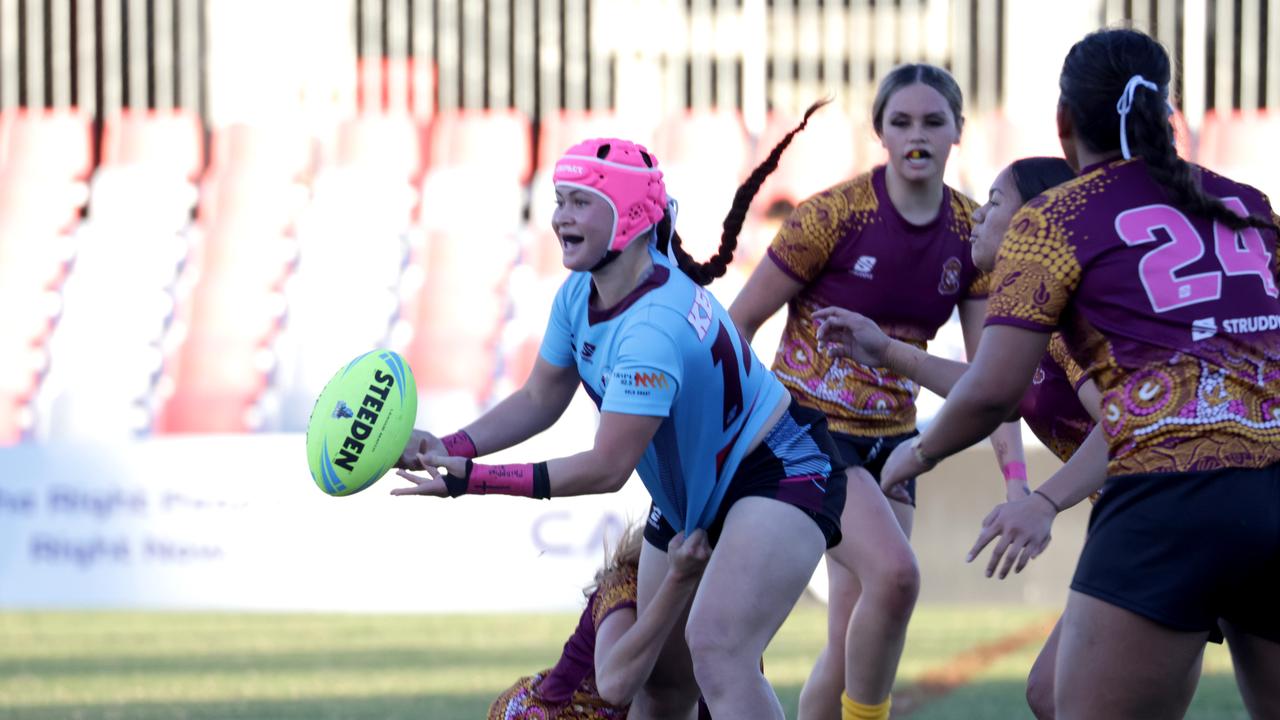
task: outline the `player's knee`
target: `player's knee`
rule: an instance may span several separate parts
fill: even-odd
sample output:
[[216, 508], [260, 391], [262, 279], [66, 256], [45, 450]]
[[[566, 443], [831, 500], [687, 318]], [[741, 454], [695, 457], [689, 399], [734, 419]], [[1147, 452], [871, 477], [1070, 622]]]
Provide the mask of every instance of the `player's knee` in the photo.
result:
[[864, 593], [873, 593], [883, 612], [891, 617], [905, 621], [910, 618], [920, 591], [920, 572], [913, 554], [905, 554], [883, 567], [872, 583], [864, 582]]
[[1052, 677], [1037, 671], [1040, 666], [1036, 665], [1032, 670], [1028, 678], [1026, 690], [1026, 699], [1029, 707], [1037, 720], [1051, 720], [1055, 717], [1054, 710], [1053, 684]]
[[694, 623], [692, 619], [686, 628], [686, 638], [693, 662], [694, 674], [697, 680], [697, 685], [705, 696], [713, 697], [722, 690], [728, 676], [736, 671], [735, 660], [740, 654], [728, 634], [717, 629], [714, 623]]

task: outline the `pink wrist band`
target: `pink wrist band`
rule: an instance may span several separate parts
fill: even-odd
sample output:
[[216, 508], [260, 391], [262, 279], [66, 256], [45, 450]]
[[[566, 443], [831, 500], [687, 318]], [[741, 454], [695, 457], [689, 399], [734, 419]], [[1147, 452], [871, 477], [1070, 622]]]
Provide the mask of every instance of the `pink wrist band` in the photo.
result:
[[464, 430], [460, 430], [452, 434], [441, 438], [447, 454], [451, 456], [470, 458], [475, 458], [478, 454], [474, 443], [468, 434]]
[[473, 494], [500, 494], [527, 497], [533, 497], [534, 467], [533, 463], [519, 464], [488, 465], [472, 464], [470, 473], [468, 493]]
[[1019, 481], [1027, 481], [1027, 476], [1026, 465], [1022, 462], [1010, 462], [1002, 466], [1002, 472], [1006, 482]]
[[443, 478], [450, 497], [457, 497], [464, 494], [501, 494], [539, 499], [546, 499], [550, 497], [549, 477], [547, 463], [490, 465], [477, 464], [468, 459], [463, 476], [447, 475]]

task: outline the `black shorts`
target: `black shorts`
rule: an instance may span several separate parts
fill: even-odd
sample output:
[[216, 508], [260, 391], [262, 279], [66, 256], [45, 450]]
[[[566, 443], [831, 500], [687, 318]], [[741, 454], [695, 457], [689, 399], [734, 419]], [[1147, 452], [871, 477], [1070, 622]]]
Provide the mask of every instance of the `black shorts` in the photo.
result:
[[[917, 436], [919, 432], [913, 431], [906, 434], [882, 437], [864, 437], [835, 432], [831, 433], [846, 465], [851, 467], [860, 466], [866, 469], [878, 484], [882, 469], [889, 456], [897, 446]], [[916, 478], [911, 478], [903, 484], [910, 498], [910, 506], [916, 507]]]
[[1219, 617], [1247, 633], [1280, 643], [1280, 463], [1261, 469], [1230, 468], [1204, 472], [1126, 475], [1109, 479], [1092, 511], [1086, 540], [1072, 584], [1072, 589], [1130, 611], [1175, 630], [1216, 634]]
[[[838, 545], [842, 538], [840, 522], [846, 495], [845, 466], [827, 429], [825, 414], [793, 402], [755, 450], [744, 457], [732, 478], [708, 532], [708, 540], [714, 548], [730, 508], [738, 499], [754, 496], [772, 498], [797, 507], [813, 519], [823, 534], [828, 548]], [[652, 502], [644, 533], [646, 541], [665, 552], [676, 531]], [[809, 470], [816, 465], [824, 470], [820, 475]]]

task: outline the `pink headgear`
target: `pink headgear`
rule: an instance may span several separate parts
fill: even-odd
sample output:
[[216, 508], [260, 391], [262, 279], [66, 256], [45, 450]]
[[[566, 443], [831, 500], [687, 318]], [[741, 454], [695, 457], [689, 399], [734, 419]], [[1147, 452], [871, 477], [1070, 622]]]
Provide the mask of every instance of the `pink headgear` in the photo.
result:
[[667, 205], [665, 188], [656, 158], [640, 145], [622, 139], [606, 138], [587, 140], [569, 148], [556, 165], [553, 174], [553, 184], [580, 188], [600, 195], [610, 204], [614, 212], [613, 234], [609, 249], [620, 251], [637, 235], [661, 220]]

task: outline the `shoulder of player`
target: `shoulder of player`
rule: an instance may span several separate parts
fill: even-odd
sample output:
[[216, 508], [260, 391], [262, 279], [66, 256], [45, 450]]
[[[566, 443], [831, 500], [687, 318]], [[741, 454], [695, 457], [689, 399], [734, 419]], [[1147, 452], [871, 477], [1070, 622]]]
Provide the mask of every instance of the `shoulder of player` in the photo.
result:
[[570, 272], [568, 276], [564, 279], [558, 291], [559, 294], [572, 301], [580, 298], [589, 296], [590, 292], [590, 274], [586, 272]]
[[843, 223], [852, 215], [874, 211], [877, 205], [876, 196], [872, 180], [872, 171], [867, 171], [848, 180], [840, 182], [812, 195], [800, 202], [792, 213], [791, 220], [805, 222], [808, 218], [823, 217], [826, 223], [834, 227]]
[[961, 218], [966, 222], [971, 222], [972, 214], [980, 207], [979, 203], [957, 189], [949, 185], [944, 186], [950, 198], [951, 207], [957, 218]]
[[1266, 193], [1256, 187], [1220, 174], [1200, 165], [1192, 164], [1193, 171], [1198, 174], [1203, 188], [1210, 194], [1216, 197], [1239, 197], [1247, 206], [1255, 204], [1268, 210], [1273, 210], [1270, 200]]

